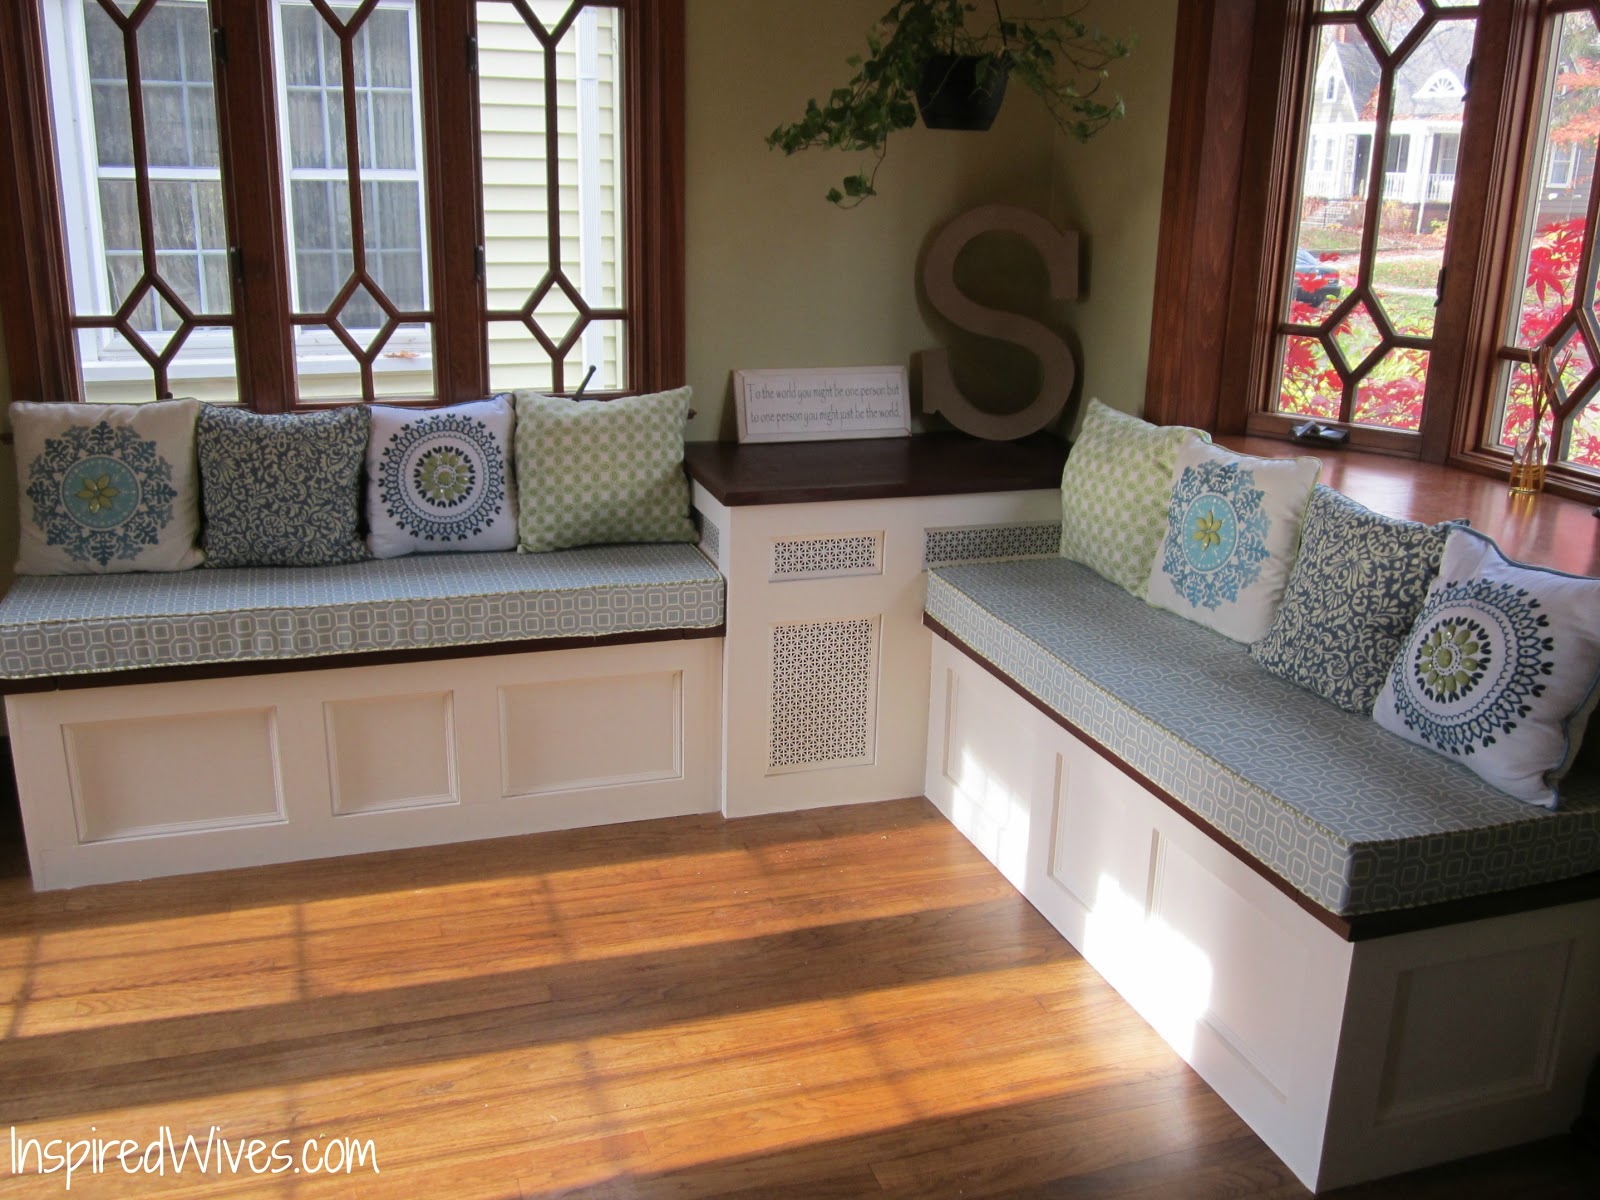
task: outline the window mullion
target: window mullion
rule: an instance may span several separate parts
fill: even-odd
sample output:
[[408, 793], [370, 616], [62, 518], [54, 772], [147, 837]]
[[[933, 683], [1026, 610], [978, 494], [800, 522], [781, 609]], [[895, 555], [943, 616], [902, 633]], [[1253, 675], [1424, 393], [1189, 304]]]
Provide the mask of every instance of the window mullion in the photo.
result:
[[229, 225], [242, 269], [234, 280], [240, 395], [246, 405], [260, 412], [284, 411], [291, 406], [294, 394], [288, 287], [288, 260], [278, 166], [275, 91], [271, 62], [270, 8], [253, 0], [211, 0], [213, 26], [221, 32], [226, 61], [217, 62], [219, 122]]
[[422, 39], [419, 49], [427, 108], [423, 137], [427, 168], [431, 256], [430, 269], [437, 320], [435, 337], [436, 383], [441, 399], [461, 401], [483, 397], [489, 392], [487, 339], [482, 282], [477, 273], [478, 248], [482, 243], [480, 168], [476, 151], [479, 141], [475, 102], [477, 83], [469, 50], [474, 29], [474, 0], [439, 0], [432, 6], [430, 36]]
[[1499, 371], [1498, 349], [1517, 236], [1517, 212], [1529, 122], [1532, 118], [1540, 36], [1531, 3], [1483, 5], [1457, 169], [1457, 210], [1482, 214], [1482, 220], [1453, 221], [1446, 256], [1446, 275], [1438, 306], [1433, 370], [1429, 378], [1421, 429], [1421, 459], [1431, 462], [1470, 462], [1480, 446], [1480, 436]]
[[0, 153], [12, 168], [0, 177], [0, 268], [7, 283], [0, 296], [12, 400], [56, 401], [81, 399], [75, 364], [74, 335], [66, 319], [70, 309], [65, 246], [57, 190], [50, 184], [56, 177], [43, 32], [36, 4], [0, 4], [0, 53], [7, 66], [0, 74], [0, 98], [5, 102], [0, 117]]

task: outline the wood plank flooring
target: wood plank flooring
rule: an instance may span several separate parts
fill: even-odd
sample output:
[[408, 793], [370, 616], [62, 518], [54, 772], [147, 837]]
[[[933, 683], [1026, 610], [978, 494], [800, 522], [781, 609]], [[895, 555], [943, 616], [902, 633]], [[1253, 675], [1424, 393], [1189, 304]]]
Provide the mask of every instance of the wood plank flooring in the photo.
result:
[[[14, 843], [0, 883], [0, 1197], [64, 1195], [62, 1175], [12, 1174], [6, 1139], [157, 1138], [283, 1139], [295, 1155], [306, 1138], [372, 1139], [380, 1174], [235, 1173], [124, 1175], [113, 1151], [101, 1175], [78, 1170], [71, 1196], [384, 1196], [489, 1200], [565, 1197], [1302, 1197], [1307, 1194], [1245, 1126], [924, 800], [737, 821], [705, 817], [34, 895]], [[1363, 1198], [1600, 1195], [1597, 1160], [1560, 1141], [1348, 1192]]]

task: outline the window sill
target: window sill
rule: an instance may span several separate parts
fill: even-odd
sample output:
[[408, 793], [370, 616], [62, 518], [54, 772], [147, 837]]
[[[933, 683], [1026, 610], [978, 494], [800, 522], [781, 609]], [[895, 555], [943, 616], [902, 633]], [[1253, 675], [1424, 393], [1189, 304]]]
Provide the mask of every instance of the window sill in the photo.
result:
[[1321, 481], [1379, 513], [1429, 523], [1466, 517], [1473, 528], [1491, 536], [1511, 559], [1579, 574], [1600, 576], [1600, 523], [1591, 504], [1547, 493], [1534, 497], [1511, 497], [1504, 480], [1449, 467], [1348, 449], [1309, 447], [1272, 438], [1223, 435], [1214, 440], [1230, 449], [1263, 457], [1286, 458], [1309, 454], [1322, 460]]

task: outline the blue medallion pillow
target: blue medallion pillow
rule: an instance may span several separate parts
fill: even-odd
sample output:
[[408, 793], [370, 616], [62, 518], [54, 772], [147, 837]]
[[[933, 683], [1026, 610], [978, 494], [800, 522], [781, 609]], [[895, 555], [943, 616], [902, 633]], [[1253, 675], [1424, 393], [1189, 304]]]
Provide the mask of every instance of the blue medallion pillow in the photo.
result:
[[513, 550], [518, 541], [516, 499], [512, 470], [513, 407], [508, 394], [433, 411], [373, 405], [367, 457], [367, 501], [368, 545], [373, 557], [388, 558], [416, 552]]
[[10, 406], [19, 482], [19, 555], [15, 569], [18, 574], [68, 574], [183, 570], [199, 565], [203, 556], [196, 546], [199, 529], [199, 490], [195, 464], [195, 429], [200, 403], [187, 399], [128, 405], [17, 402]]
[[1586, 724], [1600, 693], [1600, 580], [1510, 562], [1483, 534], [1459, 527], [1449, 532], [1439, 571], [1374, 707], [1373, 718], [1384, 728], [1412, 742], [1452, 756], [1502, 791], [1531, 804], [1556, 808], [1559, 782], [1578, 753]]
[[1321, 467], [1316, 458], [1268, 459], [1240, 455], [1206, 442], [1188, 441], [1178, 448], [1165, 535], [1151, 571], [1147, 601], [1244, 643], [1259, 640], [1270, 628], [1295, 559], [1305, 510]]
[[1313, 691], [1348, 710], [1368, 716], [1436, 574], [1452, 524], [1427, 525], [1380, 515], [1321, 483], [1314, 489], [1305, 517], [1300, 551], [1269, 633], [1251, 646], [1250, 655], [1270, 672]]
[[204, 525], [202, 541], [209, 566], [313, 566], [354, 562], [367, 558], [366, 544], [360, 535], [361, 479], [368, 437], [369, 409], [359, 405], [314, 413], [258, 414], [232, 407], [202, 405], [195, 437], [201, 476]]

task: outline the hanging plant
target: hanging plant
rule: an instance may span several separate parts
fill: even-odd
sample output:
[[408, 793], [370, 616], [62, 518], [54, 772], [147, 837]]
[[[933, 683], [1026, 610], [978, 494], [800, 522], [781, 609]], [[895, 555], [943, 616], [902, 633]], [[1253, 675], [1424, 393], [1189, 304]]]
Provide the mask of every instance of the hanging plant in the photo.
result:
[[857, 72], [846, 84], [831, 91], [825, 104], [810, 98], [799, 121], [778, 126], [765, 141], [788, 155], [813, 147], [872, 153], [876, 161], [828, 191], [827, 200], [848, 208], [877, 193], [874, 184], [890, 135], [915, 124], [920, 110], [924, 123], [934, 128], [987, 129], [999, 107], [1009, 79], [1040, 96], [1058, 128], [1084, 142], [1125, 113], [1121, 97], [1099, 98], [1111, 64], [1132, 52], [1133, 41], [1107, 37], [1078, 19], [1085, 5], [1074, 5], [1061, 14], [1008, 18], [995, 0], [993, 22], [975, 24], [980, 5], [965, 0], [898, 0], [867, 34], [867, 54], [846, 60]]

